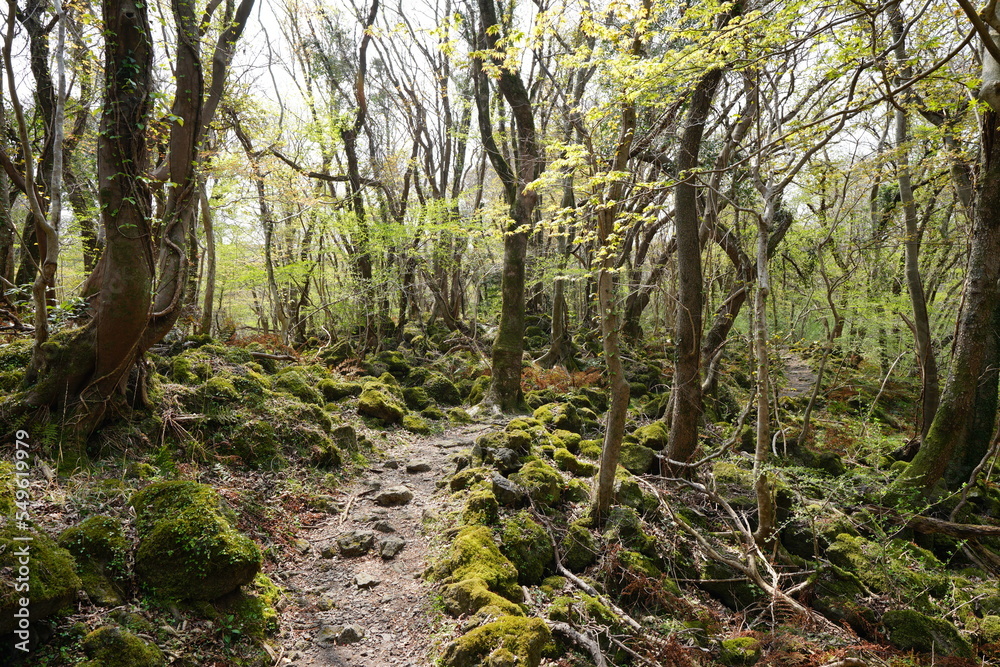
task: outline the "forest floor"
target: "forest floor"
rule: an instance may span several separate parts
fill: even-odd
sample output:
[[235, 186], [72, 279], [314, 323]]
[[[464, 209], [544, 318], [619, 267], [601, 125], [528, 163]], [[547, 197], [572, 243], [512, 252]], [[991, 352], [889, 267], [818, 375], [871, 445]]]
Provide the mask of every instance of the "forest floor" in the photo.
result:
[[815, 386], [817, 375], [807, 361], [794, 352], [786, 349], [781, 351], [781, 357], [784, 368], [785, 382], [779, 389], [779, 397], [799, 398], [801, 397], [808, 398]]
[[[301, 548], [275, 574], [287, 590], [291, 602], [281, 610], [281, 627], [286, 629], [278, 665], [352, 667], [415, 667], [434, 664], [430, 652], [443, 637], [441, 611], [433, 606], [431, 587], [421, 576], [441, 543], [446, 524], [445, 514], [457, 508], [455, 500], [437, 484], [454, 470], [452, 458], [457, 451], [471, 447], [476, 437], [496, 428], [486, 423], [454, 427], [434, 436], [409, 435], [390, 445], [381, 461], [373, 461], [353, 483], [337, 491], [344, 510], [301, 531]], [[374, 541], [367, 554], [352, 557], [341, 554], [337, 538]], [[379, 554], [381, 544], [398, 545], [397, 539], [405, 543], [398, 554], [388, 559]], [[412, 500], [386, 499], [385, 492], [404, 486], [412, 495]]]

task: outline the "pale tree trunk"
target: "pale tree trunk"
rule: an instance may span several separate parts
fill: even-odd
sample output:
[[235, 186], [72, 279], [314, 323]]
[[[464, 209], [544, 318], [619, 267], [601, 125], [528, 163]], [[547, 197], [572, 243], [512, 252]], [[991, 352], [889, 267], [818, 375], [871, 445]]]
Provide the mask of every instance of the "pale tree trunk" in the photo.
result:
[[774, 194], [768, 187], [765, 196], [765, 210], [758, 223], [756, 262], [757, 286], [754, 307], [754, 345], [757, 368], [757, 424], [753, 472], [758, 511], [758, 527], [753, 536], [759, 546], [766, 548], [772, 545], [776, 528], [776, 514], [774, 496], [774, 485], [770, 474], [766, 469], [770, 456], [771, 434], [770, 430], [768, 341], [766, 308], [770, 287], [768, 267], [768, 242], [770, 223], [774, 218]]
[[205, 263], [204, 292], [203, 305], [199, 329], [199, 333], [203, 335], [211, 335], [214, 312], [214, 305], [216, 270], [216, 253], [213, 215], [210, 206], [210, 201], [207, 195], [207, 184], [202, 181], [200, 191], [201, 211], [203, 228], [206, 246], [204, 259]]

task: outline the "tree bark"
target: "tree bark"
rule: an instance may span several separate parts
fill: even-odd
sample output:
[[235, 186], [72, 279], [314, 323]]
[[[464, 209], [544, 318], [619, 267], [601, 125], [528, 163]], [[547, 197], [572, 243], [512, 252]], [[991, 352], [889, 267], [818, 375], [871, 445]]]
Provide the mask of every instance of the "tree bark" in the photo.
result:
[[200, 189], [201, 215], [206, 246], [205, 253], [205, 261], [204, 294], [199, 333], [203, 335], [211, 335], [214, 312], [215, 281], [216, 273], [216, 258], [214, 224], [210, 203], [207, 193], [207, 184], [202, 181]]

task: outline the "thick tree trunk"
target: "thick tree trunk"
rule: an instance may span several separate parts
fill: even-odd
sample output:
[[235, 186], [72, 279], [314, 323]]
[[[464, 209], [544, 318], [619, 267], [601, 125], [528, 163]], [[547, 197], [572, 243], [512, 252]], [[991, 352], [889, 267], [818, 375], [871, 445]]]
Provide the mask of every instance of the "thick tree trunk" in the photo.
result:
[[702, 77], [692, 96], [683, 129], [678, 158], [679, 181], [675, 187], [675, 224], [677, 244], [678, 278], [678, 297], [675, 339], [676, 350], [673, 386], [673, 408], [668, 455], [671, 460], [688, 463], [697, 448], [698, 428], [702, 410], [700, 372], [702, 317], [702, 278], [697, 189], [692, 172], [698, 168], [698, 158], [706, 119], [723, 73], [722, 69], [714, 69]]

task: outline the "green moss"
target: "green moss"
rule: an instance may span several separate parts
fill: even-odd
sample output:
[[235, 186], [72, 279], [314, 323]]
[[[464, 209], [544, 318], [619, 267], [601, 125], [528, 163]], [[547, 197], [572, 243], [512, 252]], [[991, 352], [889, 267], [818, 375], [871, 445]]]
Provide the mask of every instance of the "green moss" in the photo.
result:
[[265, 397], [270, 390], [272, 385], [270, 378], [252, 370], [248, 370], [246, 373], [232, 376], [232, 382], [234, 387], [240, 396], [244, 398], [249, 397], [261, 398]]
[[565, 480], [553, 467], [541, 460], [533, 460], [525, 464], [520, 471], [510, 476], [510, 479], [524, 488], [532, 500], [548, 505], [553, 505], [559, 502], [565, 485]]
[[517, 658], [519, 667], [537, 667], [541, 660], [542, 649], [551, 639], [551, 633], [543, 620], [536, 618], [525, 618], [514, 616], [507, 616], [472, 630], [447, 646], [442, 661], [443, 667], [482, 667], [494, 652], [505, 651]]
[[571, 503], [584, 503], [590, 501], [592, 494], [592, 488], [589, 480], [581, 479], [572, 479], [568, 481], [567, 486], [563, 494], [563, 501]]
[[171, 362], [171, 375], [174, 381], [181, 384], [192, 385], [197, 384], [200, 380], [198, 376], [194, 371], [194, 364], [191, 358], [186, 355], [180, 355], [175, 357]]
[[489, 486], [485, 484], [479, 484], [470, 491], [462, 513], [462, 523], [469, 525], [491, 525], [497, 523], [499, 516], [499, 505], [495, 495]]
[[402, 424], [404, 429], [413, 433], [422, 434], [427, 434], [431, 432], [431, 428], [429, 423], [421, 417], [412, 414], [408, 414], [403, 417]]
[[988, 614], [978, 621], [978, 628], [977, 635], [983, 644], [995, 644], [1000, 643], [1000, 616]]
[[7, 393], [12, 393], [21, 388], [25, 375], [23, 371], [14, 370], [0, 372], [0, 391]]
[[129, 548], [121, 521], [106, 515], [96, 515], [87, 518], [79, 524], [64, 531], [59, 538], [59, 545], [68, 550], [75, 560], [83, 588], [94, 603], [100, 606], [116, 606], [122, 604], [127, 576], [126, 560]]
[[890, 643], [903, 650], [911, 650], [923, 653], [933, 653], [943, 656], [951, 656], [972, 659], [974, 654], [969, 644], [961, 635], [953, 624], [943, 619], [926, 616], [912, 609], [887, 611], [883, 616], [882, 620], [888, 632]]
[[433, 404], [424, 387], [407, 387], [403, 389], [403, 398], [408, 408], [415, 410], [422, 410]]
[[440, 404], [452, 406], [462, 403], [460, 392], [454, 383], [442, 374], [434, 371], [425, 381], [423, 387], [428, 395], [434, 400]]
[[12, 514], [16, 508], [15, 502], [16, 494], [16, 473], [15, 466], [12, 462], [0, 460], [0, 515], [8, 516]]
[[730, 485], [744, 489], [753, 489], [753, 477], [751, 471], [741, 468], [731, 462], [723, 461], [718, 461], [713, 466], [713, 474], [718, 484]]
[[400, 423], [405, 415], [405, 409], [384, 391], [372, 388], [367, 388], [361, 394], [358, 403], [358, 409], [359, 413], [378, 419], [388, 425]]
[[33, 340], [29, 338], [24, 339], [19, 339], [8, 343], [0, 344], [0, 371], [6, 372], [11, 371], [21, 371], [29, 365], [32, 357]]
[[612, 506], [609, 511], [605, 523], [605, 532], [603, 536], [606, 541], [620, 543], [626, 548], [638, 551], [649, 556], [655, 556], [655, 540], [643, 531], [642, 521], [637, 512], [630, 507]]
[[580, 443], [578, 455], [581, 457], [592, 460], [599, 460], [602, 453], [603, 445], [601, 441], [597, 440], [582, 440]]
[[566, 585], [568, 581], [567, 578], [560, 576], [549, 576], [543, 580], [540, 586], [540, 590], [547, 595], [551, 595], [563, 589]]
[[452, 492], [462, 491], [477, 482], [490, 479], [492, 472], [489, 468], [478, 467], [476, 468], [470, 468], [460, 471], [453, 476], [449, 483], [449, 487]]
[[635, 551], [624, 549], [618, 552], [617, 556], [620, 563], [624, 568], [630, 570], [633, 574], [640, 575], [654, 579], [659, 579], [662, 575], [660, 569], [655, 565], [651, 559]]
[[[419, 411], [421, 416], [427, 419], [438, 421], [448, 419], [449, 415], [444, 412], [435, 405], [431, 405]], [[451, 411], [462, 410], [459, 408], [455, 408]], [[467, 422], [455, 422], [458, 423], [469, 423]]]
[[456, 407], [449, 410], [447, 415], [450, 422], [458, 424], [467, 424], [472, 423], [473, 419], [465, 409]]
[[322, 379], [317, 384], [317, 390], [321, 392], [325, 400], [329, 402], [335, 402], [350, 396], [359, 396], [362, 392], [362, 384], [355, 382], [342, 382], [330, 379]]
[[472, 578], [478, 578], [485, 582], [489, 589], [514, 602], [522, 602], [523, 594], [518, 582], [518, 573], [516, 567], [502, 554], [494, 541], [490, 530], [482, 526], [471, 526], [461, 530], [453, 542], [446, 557], [432, 567], [428, 574], [431, 580], [446, 583], [453, 583]]
[[112, 626], [102, 626], [87, 635], [82, 642], [85, 653], [103, 667], [158, 667], [164, 664], [165, 660], [159, 648], [144, 641], [127, 630]]
[[552, 546], [546, 530], [532, 518], [528, 512], [522, 510], [503, 520], [499, 533], [501, 542], [500, 551], [517, 567], [519, 583], [526, 585], [534, 585], [540, 582], [553, 562], [554, 556]]
[[578, 476], [591, 477], [597, 473], [598, 466], [592, 463], [581, 461], [574, 456], [569, 450], [561, 448], [556, 448], [553, 453], [553, 457], [559, 468]]
[[551, 441], [554, 446], [558, 448], [564, 448], [574, 454], [578, 453], [581, 440], [581, 436], [577, 433], [561, 429], [556, 429], [551, 435]]
[[441, 593], [446, 612], [454, 616], [471, 615], [488, 606], [496, 607], [505, 615], [523, 616], [524, 614], [520, 606], [491, 591], [483, 580], [476, 578], [470, 578], [452, 584], [448, 584], [442, 587]]
[[169, 480], [152, 483], [134, 494], [130, 500], [130, 504], [136, 512], [136, 528], [140, 538], [146, 536], [158, 521], [168, 518], [189, 507], [198, 507], [206, 512], [220, 513], [233, 522], [236, 516], [224, 506], [222, 498], [210, 486], [186, 480]]
[[303, 402], [321, 406], [324, 404], [324, 398], [318, 389], [310, 385], [309, 380], [305, 374], [297, 369], [294, 369], [281, 373], [274, 379], [273, 386], [275, 390], [293, 396]]
[[656, 496], [642, 490], [636, 478], [623, 468], [619, 466], [617, 470], [613, 489], [616, 503], [633, 509], [641, 513], [651, 512], [659, 506], [659, 502]]
[[651, 470], [656, 459], [656, 452], [649, 448], [639, 444], [626, 442], [622, 446], [620, 454], [619, 464], [630, 472], [637, 474], [645, 474]]
[[571, 571], [575, 573], [581, 572], [596, 561], [599, 547], [596, 540], [590, 530], [579, 522], [570, 523], [567, 531], [560, 544], [560, 550], [562, 554], [564, 565]]
[[474, 381], [467, 398], [469, 403], [473, 405], [478, 404], [483, 398], [490, 383], [490, 377], [485, 376], [481, 376]]
[[632, 434], [638, 444], [653, 450], [662, 450], [667, 444], [669, 437], [669, 432], [665, 424], [659, 421], [656, 421], [636, 429]]
[[[16, 529], [12, 523], [0, 530], [0, 572], [4, 572], [4, 585], [0, 586], [0, 635], [12, 633], [17, 627], [17, 619], [13, 615], [19, 608], [22, 596], [29, 600], [30, 620], [34, 623], [57, 612], [74, 601], [82, 583], [75, 571], [75, 563], [69, 552], [59, 546], [44, 533]], [[29, 560], [27, 564], [21, 562], [25, 549]], [[19, 592], [16, 587], [25, 585], [29, 587]], [[21, 572], [22, 565], [28, 572]], [[19, 580], [26, 575], [27, 580]]]
[[264, 573], [258, 573], [246, 591], [239, 589], [212, 603], [218, 614], [223, 633], [234, 639], [245, 637], [258, 641], [264, 640], [267, 636], [275, 634], [279, 628], [278, 611], [274, 608], [281, 596], [281, 591]]
[[751, 637], [740, 637], [723, 640], [720, 644], [720, 662], [724, 665], [734, 667], [754, 664], [762, 657], [762, 649], [760, 641]]
[[573, 596], [560, 596], [554, 599], [546, 612], [547, 617], [552, 620], [591, 627], [593, 623], [613, 629], [621, 625], [618, 618], [609, 608], [594, 597], [582, 592], [575, 592]]
[[569, 403], [548, 403], [534, 410], [533, 417], [548, 427], [579, 433], [582, 427], [582, 422], [576, 407]]
[[220, 453], [239, 456], [242, 461], [250, 466], [263, 467], [271, 466], [280, 459], [281, 440], [271, 423], [254, 419], [250, 419], [236, 426], [234, 430], [228, 433], [222, 432], [213, 437], [213, 441]]
[[904, 540], [894, 539], [883, 543], [871, 541], [844, 533], [837, 536], [835, 541], [826, 549], [826, 556], [830, 562], [857, 575], [866, 586], [879, 593], [893, 594], [929, 611], [927, 596], [943, 597], [949, 591], [949, 579], [943, 572], [943, 566], [932, 553]]

